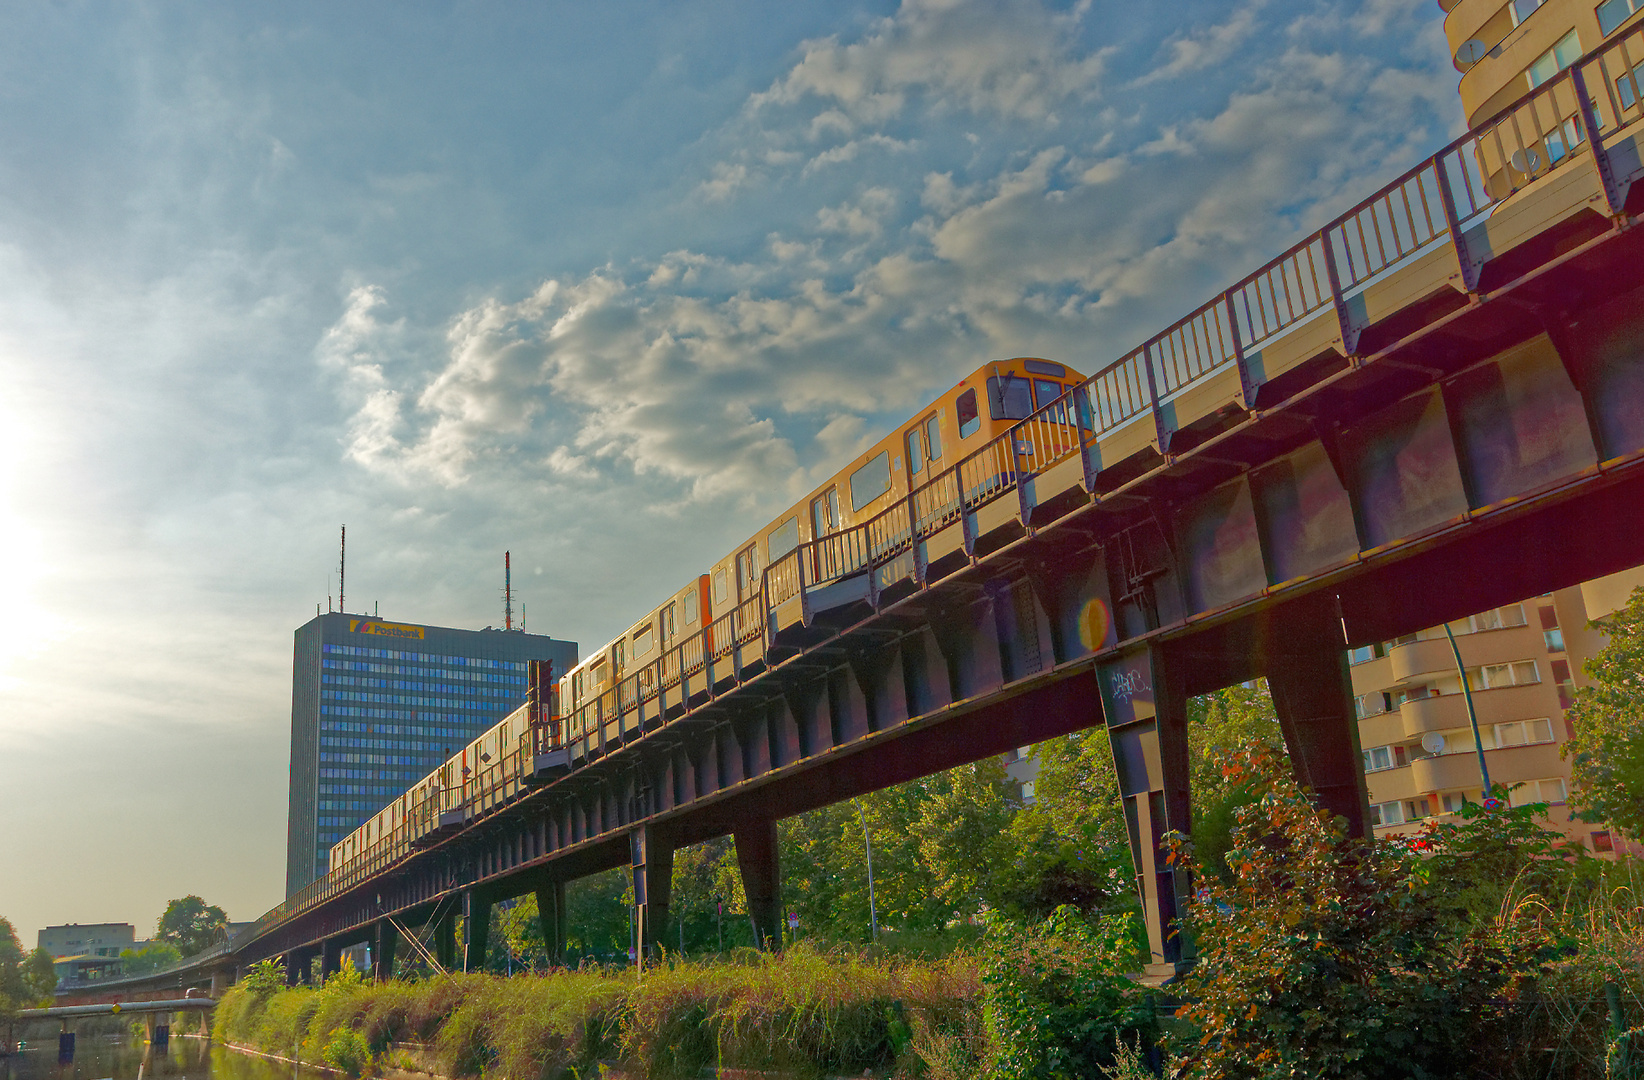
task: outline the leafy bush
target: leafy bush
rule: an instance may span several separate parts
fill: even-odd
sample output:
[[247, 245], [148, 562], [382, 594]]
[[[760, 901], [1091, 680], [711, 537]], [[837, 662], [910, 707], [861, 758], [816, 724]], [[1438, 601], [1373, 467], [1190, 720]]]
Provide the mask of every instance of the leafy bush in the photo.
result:
[[1154, 998], [1122, 973], [1138, 968], [1134, 930], [1127, 917], [1104, 916], [1093, 926], [1071, 907], [1061, 907], [1044, 923], [1025, 927], [1002, 922], [995, 926], [982, 977], [986, 999], [986, 1019], [992, 1043], [991, 1074], [1009, 1080], [1056, 1080], [1096, 1076], [1114, 1064], [1120, 1040], [1152, 1047], [1157, 1037]]
[[325, 1063], [354, 1077], [361, 1077], [371, 1060], [371, 1055], [365, 1039], [359, 1032], [349, 1028], [340, 1028], [333, 1032], [325, 1045], [322, 1056]]
[[[1261, 797], [1240, 811], [1228, 862], [1233, 884], [1209, 883], [1188, 913], [1189, 929], [1202, 948], [1199, 965], [1186, 980], [1187, 1005], [1180, 1015], [1199, 1030], [1200, 1042], [1185, 1053], [1181, 1076], [1221, 1080], [1281, 1076], [1381, 1078], [1498, 1075], [1513, 1065], [1515, 1024], [1529, 1006], [1526, 988], [1555, 952], [1540, 920], [1544, 906], [1531, 902], [1504, 911], [1492, 925], [1463, 928], [1430, 887], [1420, 856], [1407, 845], [1349, 838], [1343, 821], [1322, 815], [1296, 785], [1283, 758], [1273, 751], [1249, 751], [1233, 766]], [[1192, 849], [1177, 836], [1173, 858], [1190, 858]]]

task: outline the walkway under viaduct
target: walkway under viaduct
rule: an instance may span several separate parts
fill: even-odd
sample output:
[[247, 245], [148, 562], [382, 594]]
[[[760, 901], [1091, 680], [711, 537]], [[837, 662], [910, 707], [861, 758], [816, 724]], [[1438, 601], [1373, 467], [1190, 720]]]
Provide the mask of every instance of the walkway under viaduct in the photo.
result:
[[[952, 469], [949, 496], [921, 488], [894, 519], [799, 549], [765, 570], [765, 591], [695, 663], [660, 669], [572, 721], [568, 773], [477, 811], [460, 827], [347, 875], [333, 875], [271, 911], [212, 964], [285, 957], [293, 974], [317, 954], [332, 969], [346, 945], [371, 940], [377, 964], [391, 963], [402, 930], [432, 924], [435, 955], [455, 967], [454, 916], [469, 915], [468, 963], [483, 955], [489, 905], [535, 891], [549, 943], [564, 943], [564, 883], [614, 867], [632, 868], [642, 943], [665, 920], [674, 850], [719, 835], [733, 834], [757, 936], [780, 941], [780, 879], [774, 823], [787, 816], [1074, 730], [1105, 724], [1115, 755], [1156, 974], [1192, 960], [1171, 928], [1190, 885], [1159, 858], [1166, 831], [1191, 832], [1184, 708], [1190, 696], [1265, 675], [1298, 777], [1361, 835], [1370, 828], [1345, 651], [1644, 562], [1644, 254], [1637, 228], [1640, 106], [1584, 90], [1612, 82], [1602, 52], [1544, 86], [1092, 378], [1078, 396], [1020, 423], [1011, 436]], [[1580, 124], [1579, 146], [1554, 157], [1546, 137], [1567, 114]]]

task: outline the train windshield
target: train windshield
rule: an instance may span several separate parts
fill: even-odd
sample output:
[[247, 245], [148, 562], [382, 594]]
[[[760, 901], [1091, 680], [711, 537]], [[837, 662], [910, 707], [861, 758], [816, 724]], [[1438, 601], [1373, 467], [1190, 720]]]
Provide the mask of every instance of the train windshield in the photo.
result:
[[1005, 375], [988, 377], [987, 384], [992, 419], [1025, 419], [1034, 411], [1028, 378], [1020, 376]]

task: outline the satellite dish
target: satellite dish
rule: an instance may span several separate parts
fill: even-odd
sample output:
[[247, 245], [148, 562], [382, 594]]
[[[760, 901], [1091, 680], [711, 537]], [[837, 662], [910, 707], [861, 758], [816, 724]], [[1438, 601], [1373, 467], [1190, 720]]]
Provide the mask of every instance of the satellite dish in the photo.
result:
[[1489, 51], [1489, 47], [1479, 39], [1473, 38], [1461, 43], [1455, 55], [1457, 65], [1468, 66], [1474, 64], [1484, 57]]
[[1423, 735], [1421, 742], [1424, 749], [1430, 754], [1440, 754], [1445, 747], [1445, 737], [1437, 732], [1428, 732]]
[[1540, 167], [1539, 155], [1532, 149], [1522, 149], [1512, 154], [1509, 160], [1511, 167], [1522, 174], [1529, 175], [1534, 174]]

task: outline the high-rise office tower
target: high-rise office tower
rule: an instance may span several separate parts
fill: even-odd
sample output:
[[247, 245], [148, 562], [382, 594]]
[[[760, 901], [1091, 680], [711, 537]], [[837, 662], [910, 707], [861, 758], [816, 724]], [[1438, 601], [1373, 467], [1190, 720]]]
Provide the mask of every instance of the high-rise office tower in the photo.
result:
[[392, 799], [525, 701], [527, 660], [551, 660], [558, 674], [577, 664], [577, 644], [519, 631], [451, 629], [333, 612], [315, 618], [295, 631], [288, 831], [287, 895], [294, 893], [326, 872], [329, 848]]

